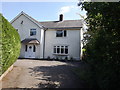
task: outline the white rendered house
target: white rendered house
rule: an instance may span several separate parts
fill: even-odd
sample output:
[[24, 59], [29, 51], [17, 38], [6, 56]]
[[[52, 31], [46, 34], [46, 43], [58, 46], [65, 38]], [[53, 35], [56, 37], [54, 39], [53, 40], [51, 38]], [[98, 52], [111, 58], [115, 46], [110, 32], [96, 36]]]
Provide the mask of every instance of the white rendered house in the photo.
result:
[[21, 50], [19, 58], [32, 58], [45, 59], [49, 57], [51, 58], [55, 58], [64, 59], [67, 57], [68, 59], [73, 58], [76, 60], [80, 60], [82, 55], [82, 42], [81, 44], [82, 38], [83, 20], [63, 20], [63, 15], [61, 14], [58, 21], [54, 21], [42, 22], [37, 21], [22, 11], [21, 13], [14, 18], [11, 22], [12, 26], [17, 30], [20, 36], [21, 40]]

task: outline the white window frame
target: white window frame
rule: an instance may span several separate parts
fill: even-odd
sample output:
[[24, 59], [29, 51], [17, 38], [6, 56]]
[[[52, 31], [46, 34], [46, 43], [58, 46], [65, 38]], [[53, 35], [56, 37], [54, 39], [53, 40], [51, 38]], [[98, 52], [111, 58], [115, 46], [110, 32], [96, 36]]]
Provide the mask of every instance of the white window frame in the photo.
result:
[[[36, 36], [37, 32], [38, 31], [34, 28], [30, 29], [30, 36], [35, 36]], [[36, 33], [31, 35], [31, 32], [35, 32]]]
[[[68, 53], [69, 49], [67, 45], [59, 45], [61, 46], [58, 45], [56, 46], [54, 46], [53, 49], [53, 54], [64, 55], [68, 55], [69, 51]], [[56, 52], [58, 52], [57, 48], [59, 47], [59, 53]], [[63, 54], [61, 51], [62, 47], [63, 49]], [[65, 50], [67, 49], [67, 53], [65, 53], [66, 51]]]

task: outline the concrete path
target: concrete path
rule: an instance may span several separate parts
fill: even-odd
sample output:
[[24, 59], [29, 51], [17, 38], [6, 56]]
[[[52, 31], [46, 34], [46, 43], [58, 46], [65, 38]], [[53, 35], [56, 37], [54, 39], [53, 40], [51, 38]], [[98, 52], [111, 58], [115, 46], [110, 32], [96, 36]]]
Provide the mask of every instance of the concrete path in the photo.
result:
[[2, 83], [2, 87], [5, 88], [82, 88], [82, 85], [78, 77], [72, 72], [72, 68], [78, 67], [80, 64], [80, 62], [64, 62], [56, 61], [34, 60], [22, 59], [20, 59], [15, 62], [13, 70], [8, 74], [6, 76], [3, 80]]

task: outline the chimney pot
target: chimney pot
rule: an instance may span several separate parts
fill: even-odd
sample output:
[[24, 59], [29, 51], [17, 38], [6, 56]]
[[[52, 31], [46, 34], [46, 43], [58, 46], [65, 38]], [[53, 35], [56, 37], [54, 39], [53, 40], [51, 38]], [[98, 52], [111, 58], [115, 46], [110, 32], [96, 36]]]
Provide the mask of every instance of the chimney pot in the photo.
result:
[[59, 21], [63, 21], [63, 14], [60, 14], [59, 19]]

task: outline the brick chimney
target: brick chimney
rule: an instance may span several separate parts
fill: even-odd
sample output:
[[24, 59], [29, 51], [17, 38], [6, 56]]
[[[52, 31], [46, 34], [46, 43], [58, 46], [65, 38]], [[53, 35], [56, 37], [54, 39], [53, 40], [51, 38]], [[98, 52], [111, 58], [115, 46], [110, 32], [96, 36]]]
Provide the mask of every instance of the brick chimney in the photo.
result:
[[59, 21], [63, 21], [63, 14], [60, 14], [59, 19]]

